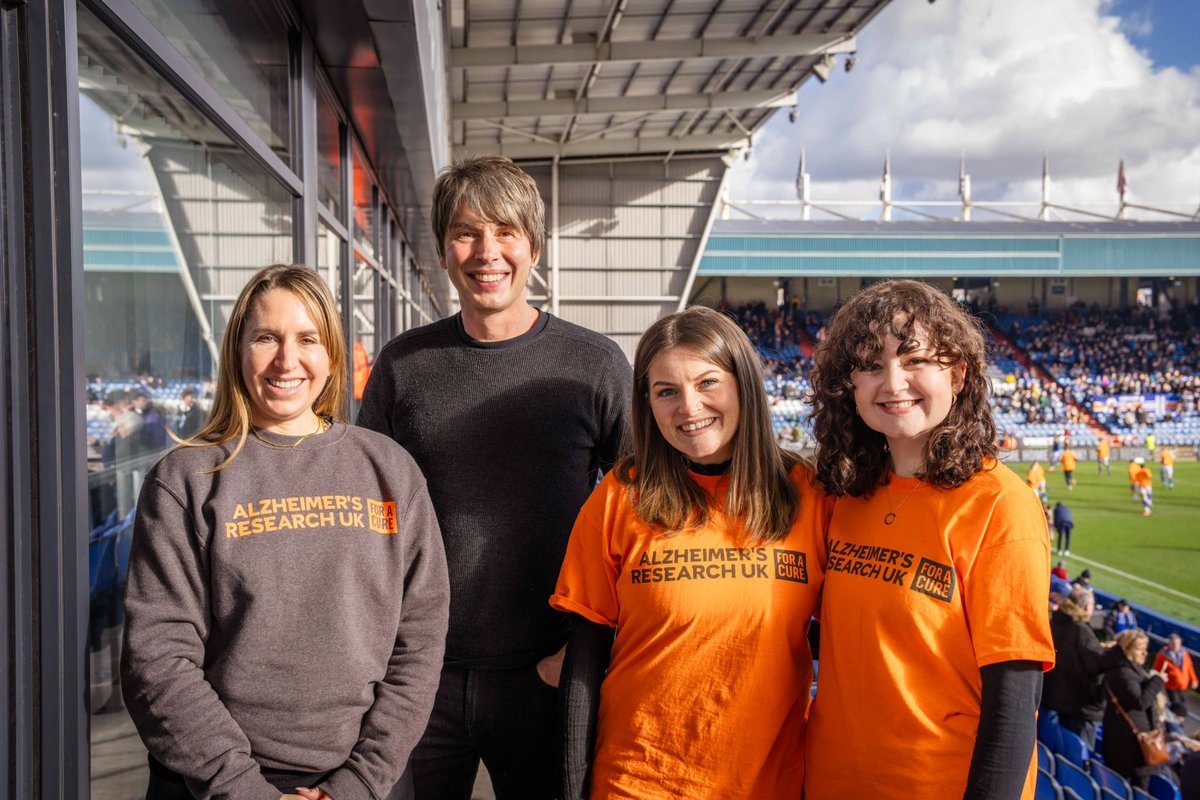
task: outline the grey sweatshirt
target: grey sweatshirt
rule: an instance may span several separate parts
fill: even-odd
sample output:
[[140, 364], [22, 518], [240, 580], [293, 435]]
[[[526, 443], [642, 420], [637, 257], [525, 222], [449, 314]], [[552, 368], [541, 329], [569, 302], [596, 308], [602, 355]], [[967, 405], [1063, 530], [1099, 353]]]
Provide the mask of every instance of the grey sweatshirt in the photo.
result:
[[[305, 772], [335, 771], [322, 786], [335, 799], [384, 798], [403, 772], [411, 750], [425, 728], [437, 688], [447, 625], [448, 585], [444, 550], [424, 479], [409, 454], [386, 437], [338, 423], [289, 450], [270, 447], [250, 436], [238, 457], [220, 473], [207, 472], [228, 456], [227, 447], [176, 448], [149, 472], [139, 500], [129, 569], [121, 688], [134, 722], [151, 755], [183, 777], [196, 797], [278, 800], [280, 793], [263, 778], [259, 767]], [[262, 435], [277, 444], [291, 444], [297, 439]]]

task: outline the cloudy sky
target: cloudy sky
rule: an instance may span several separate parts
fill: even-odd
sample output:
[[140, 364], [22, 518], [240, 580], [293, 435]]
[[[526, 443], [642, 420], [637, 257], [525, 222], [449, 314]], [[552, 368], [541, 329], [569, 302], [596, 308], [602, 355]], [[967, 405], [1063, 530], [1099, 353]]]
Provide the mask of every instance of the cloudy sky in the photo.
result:
[[[841, 59], [827, 84], [811, 80], [799, 91], [797, 122], [790, 123], [786, 111], [779, 112], [757, 136], [749, 161], [739, 161], [730, 180], [731, 199], [795, 199], [795, 170], [804, 147], [813, 198], [877, 200], [885, 152], [891, 148], [893, 199], [957, 199], [960, 154], [965, 153], [974, 200], [1040, 200], [1043, 155], [1049, 155], [1053, 202], [1115, 214], [1117, 163], [1124, 158], [1130, 201], [1192, 213], [1200, 204], [1200, 3], [1195, 0], [937, 0], [894, 0], [858, 37], [858, 61], [852, 73], [843, 72]], [[853, 213], [878, 216], [878, 209]], [[976, 219], [999, 218], [978, 213]]]

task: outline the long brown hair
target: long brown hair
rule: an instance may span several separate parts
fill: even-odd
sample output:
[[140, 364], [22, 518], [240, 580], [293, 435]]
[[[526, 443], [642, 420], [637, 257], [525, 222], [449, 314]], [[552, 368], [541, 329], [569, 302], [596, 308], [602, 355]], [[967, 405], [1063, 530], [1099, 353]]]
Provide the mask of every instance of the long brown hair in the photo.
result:
[[676, 348], [684, 348], [735, 376], [739, 406], [739, 425], [732, 442], [733, 454], [724, 511], [730, 518], [742, 520], [744, 537], [770, 543], [785, 538], [793, 524], [801, 501], [789, 474], [799, 458], [780, 447], [773, 436], [760, 359], [743, 332], [729, 317], [704, 307], [695, 306], [656, 321], [643, 335], [635, 352], [631, 434], [633, 451], [616, 466], [618, 479], [630, 486], [634, 509], [640, 518], [670, 534], [705, 525], [710, 518], [709, 503], [704, 491], [689, 476], [685, 457], [665, 440], [653, 416], [649, 392], [649, 369], [656, 356]]
[[213, 471], [223, 469], [239, 454], [249, 433], [252, 415], [251, 402], [241, 374], [240, 342], [244, 324], [258, 297], [274, 289], [286, 290], [296, 296], [303, 304], [317, 329], [330, 360], [330, 378], [312, 406], [318, 416], [344, 421], [344, 407], [347, 394], [347, 357], [343, 331], [334, 298], [324, 280], [311, 268], [294, 264], [275, 264], [260, 270], [243, 288], [232, 310], [222, 341], [213, 405], [205, 424], [184, 446], [219, 446], [236, 440], [236, 445], [228, 458]]
[[987, 460], [997, 457], [996, 428], [988, 401], [990, 387], [986, 372], [986, 342], [979, 322], [945, 293], [927, 284], [910, 280], [894, 280], [876, 284], [861, 291], [838, 310], [827, 327], [826, 337], [814, 352], [815, 366], [810, 376], [817, 477], [829, 494], [859, 496], [869, 495], [887, 479], [889, 464], [885, 437], [865, 424], [855, 409], [852, 371], [870, 365], [878, 356], [889, 333], [908, 346], [919, 328], [927, 338], [926, 344], [944, 366], [965, 364], [964, 383], [945, 420], [933, 429], [925, 448], [924, 468], [918, 477], [941, 488], [955, 488], [983, 469]]

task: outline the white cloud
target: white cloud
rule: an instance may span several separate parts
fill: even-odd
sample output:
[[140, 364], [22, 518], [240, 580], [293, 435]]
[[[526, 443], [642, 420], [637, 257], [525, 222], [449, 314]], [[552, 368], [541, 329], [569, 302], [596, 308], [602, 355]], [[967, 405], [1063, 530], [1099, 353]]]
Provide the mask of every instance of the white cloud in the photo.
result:
[[[1194, 212], [1200, 191], [1200, 67], [1186, 74], [1174, 69], [1154, 70], [1151, 60], [1128, 39], [1129, 22], [1105, 13], [1111, 4], [1102, 0], [976, 0], [930, 4], [913, 0], [895, 0], [859, 37], [859, 58], [853, 73], [836, 72], [824, 86], [812, 80], [799, 93], [799, 119], [793, 125], [780, 113], [759, 133], [750, 162], [739, 161], [731, 178], [731, 196], [738, 199], [795, 199], [794, 177], [802, 145], [806, 150], [814, 198], [876, 200], [885, 150], [891, 148], [894, 197], [956, 199], [959, 155], [964, 151], [976, 200], [1039, 200], [1043, 154], [1050, 156], [1053, 200], [1064, 204], [1105, 203], [1115, 212], [1117, 162], [1124, 157], [1131, 201], [1158, 204], [1184, 200]], [[1138, 34], [1150, 22], [1134, 22]]]

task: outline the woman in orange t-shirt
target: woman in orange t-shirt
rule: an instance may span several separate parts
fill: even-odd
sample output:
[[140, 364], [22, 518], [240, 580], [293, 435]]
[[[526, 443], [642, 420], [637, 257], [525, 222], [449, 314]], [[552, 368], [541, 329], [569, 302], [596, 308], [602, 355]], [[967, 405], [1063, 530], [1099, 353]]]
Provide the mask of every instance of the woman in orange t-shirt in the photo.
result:
[[804, 773], [804, 730], [813, 673], [807, 635], [824, 568], [824, 531], [832, 506], [795, 455], [779, 447], [772, 432], [760, 361], [744, 334], [728, 316], [696, 306], [656, 322], [643, 336], [635, 356], [631, 424], [633, 451], [606, 476], [583, 507], [573, 529], [551, 605], [571, 613], [572, 627], [561, 683], [565, 750], [562, 798], [722, 798], [726, 800], [794, 800], [800, 796]]
[[984, 339], [978, 323], [944, 293], [921, 282], [902, 280], [872, 285], [848, 301], [833, 317], [826, 340], [817, 348], [812, 378], [818, 479], [837, 500], [827, 539], [828, 559], [822, 597], [819, 683], [809, 722], [805, 797], [809, 800], [852, 797], [895, 798], [927, 797], [1008, 800], [1033, 797], [1037, 770], [1033, 756], [1042, 673], [1055, 661], [1048, 616], [1049, 542], [1045, 516], [1037, 498], [1015, 473], [996, 462], [995, 427], [988, 402]]

